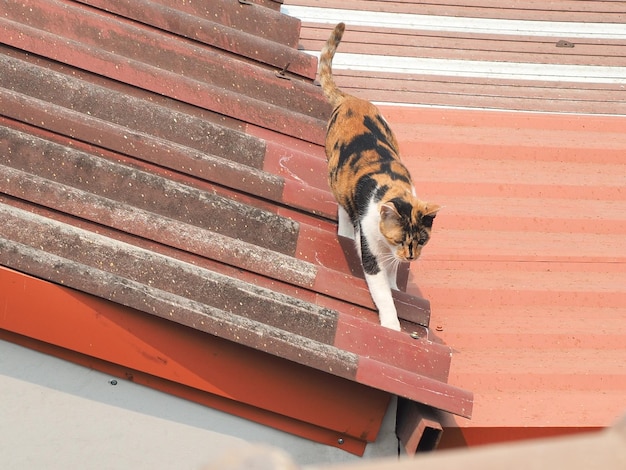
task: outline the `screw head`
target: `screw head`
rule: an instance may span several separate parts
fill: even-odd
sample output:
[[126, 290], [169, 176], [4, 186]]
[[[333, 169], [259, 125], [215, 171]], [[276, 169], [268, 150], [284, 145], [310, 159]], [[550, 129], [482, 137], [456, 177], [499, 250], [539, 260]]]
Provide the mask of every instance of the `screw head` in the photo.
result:
[[117, 385], [118, 381], [117, 383], [117, 380], [113, 379], [109, 381], [110, 385], [114, 386]]
[[339, 445], [345, 444], [344, 443], [344, 439], [342, 438], [338, 438], [338, 440], [337, 441]]
[[411, 333], [410, 334], [411, 338], [415, 339], [419, 339], [420, 338], [419, 334], [415, 331]]

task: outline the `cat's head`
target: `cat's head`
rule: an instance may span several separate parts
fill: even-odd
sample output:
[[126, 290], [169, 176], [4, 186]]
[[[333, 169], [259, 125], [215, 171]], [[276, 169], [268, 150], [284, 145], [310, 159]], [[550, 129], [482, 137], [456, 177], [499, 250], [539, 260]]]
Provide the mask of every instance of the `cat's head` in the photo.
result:
[[422, 248], [429, 240], [434, 219], [441, 206], [423, 202], [415, 198], [395, 198], [380, 205], [380, 231], [390, 247], [395, 258], [404, 261], [414, 261], [420, 256]]

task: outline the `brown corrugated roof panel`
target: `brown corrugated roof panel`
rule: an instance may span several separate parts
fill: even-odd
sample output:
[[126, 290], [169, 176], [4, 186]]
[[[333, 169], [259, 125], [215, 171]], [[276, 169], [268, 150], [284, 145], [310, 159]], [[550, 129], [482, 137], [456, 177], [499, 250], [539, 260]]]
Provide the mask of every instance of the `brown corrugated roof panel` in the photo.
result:
[[[471, 415], [472, 393], [447, 384], [452, 350], [435, 339], [429, 329], [429, 301], [400, 291], [396, 295], [408, 334], [381, 328], [363, 277], [356, 273], [337, 236], [336, 205], [326, 185], [323, 142], [329, 106], [313, 82], [317, 60], [295, 49], [300, 23], [260, 4], [230, 0], [210, 1], [203, 6], [170, 2], [48, 1], [8, 1], [0, 21], [0, 213], [0, 261], [5, 285], [28, 285], [29, 295], [3, 288], [13, 307], [0, 324], [14, 338], [62, 347], [69, 358], [109, 368], [177, 393], [336, 446], [338, 432], [351, 442], [346, 449], [361, 454], [366, 442], [375, 439], [391, 393], [466, 417]], [[269, 379], [268, 390], [286, 386], [296, 372], [320, 387], [340, 387], [346, 420], [318, 420], [298, 409], [309, 395], [282, 402], [278, 399], [259, 402], [235, 388], [218, 393], [219, 386], [180, 378], [186, 369], [199, 367], [188, 358], [212, 354], [211, 344], [233, 344], [231, 359], [259, 355], [259, 363], [274, 364], [281, 379]], [[180, 362], [164, 353], [162, 369], [134, 354], [87, 346], [91, 340], [121, 345], [118, 335], [155, 327], [153, 340], [165, 336], [182, 348]], [[45, 294], [67, 304], [67, 311], [39, 304], [36, 297]], [[137, 339], [134, 348], [153, 357], [144, 340]], [[262, 24], [276, 24], [285, 34], [271, 35]], [[47, 328], [52, 314], [63, 328]], [[371, 413], [369, 422], [357, 417], [365, 408]], [[117, 327], [103, 327], [104, 312]], [[361, 393], [368, 399], [351, 401], [349, 396]], [[219, 373], [206, 380], [219, 382]]]

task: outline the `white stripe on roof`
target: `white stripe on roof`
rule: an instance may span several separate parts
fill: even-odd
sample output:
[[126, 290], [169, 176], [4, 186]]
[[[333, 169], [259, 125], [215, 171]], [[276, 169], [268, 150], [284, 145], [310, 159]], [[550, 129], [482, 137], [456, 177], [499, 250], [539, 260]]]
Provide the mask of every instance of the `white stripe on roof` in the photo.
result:
[[[338, 52], [334, 59], [333, 67], [338, 70], [373, 71], [393, 73], [521, 80], [533, 80], [557, 82], [596, 83], [609, 84], [626, 84], [626, 67], [581, 65], [524, 63], [518, 62], [466, 60], [390, 56], [344, 53]], [[617, 38], [626, 39], [626, 25], [609, 23], [587, 23], [511, 20], [454, 17], [405, 14], [282, 5], [282, 11], [303, 21], [321, 24], [334, 24], [342, 20], [349, 24], [403, 29], [448, 31], [476, 33], [552, 36], [569, 39], [585, 37], [590, 38]], [[319, 57], [319, 51], [305, 51], [311, 54]]]
[[[387, 56], [344, 53], [336, 53], [333, 62], [333, 69], [338, 70], [370, 71], [425, 75], [455, 76], [525, 80], [537, 80], [542, 81], [617, 84], [626, 84], [626, 67], [572, 65], [479, 61], [410, 57]], [[310, 54], [319, 57], [319, 51], [305, 51]]]
[[462, 32], [481, 34], [494, 34], [559, 37], [564, 39], [579, 38], [626, 39], [626, 25], [615, 23], [592, 23], [543, 21], [500, 19], [457, 17], [366, 11], [283, 5], [280, 10], [286, 14], [296, 17], [306, 22], [329, 24], [335, 24], [342, 21], [354, 25], [406, 29], [437, 31]]

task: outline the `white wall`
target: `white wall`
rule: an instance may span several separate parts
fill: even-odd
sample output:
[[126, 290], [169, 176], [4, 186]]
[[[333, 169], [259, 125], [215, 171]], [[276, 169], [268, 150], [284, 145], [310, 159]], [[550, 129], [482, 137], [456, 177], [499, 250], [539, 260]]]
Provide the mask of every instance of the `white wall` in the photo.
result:
[[[359, 459], [341, 450], [319, 444], [157, 391], [0, 340], [0, 468], [13, 470], [86, 468], [93, 469], [197, 469], [219, 457], [225, 451], [244, 447], [247, 442], [266, 443], [286, 450], [298, 464], [350, 462]], [[367, 448], [365, 457], [397, 456], [397, 443], [394, 432], [395, 405], [386, 418], [378, 441]], [[116, 385], [111, 384], [112, 379], [118, 380]]]

